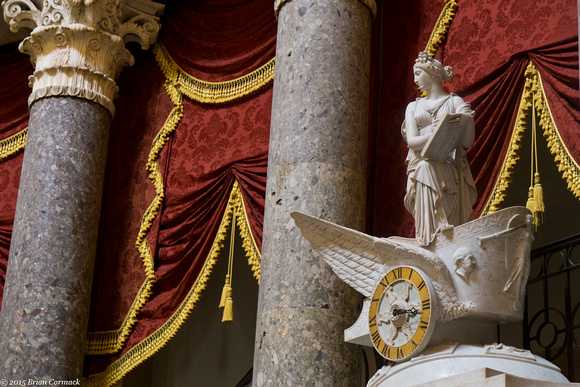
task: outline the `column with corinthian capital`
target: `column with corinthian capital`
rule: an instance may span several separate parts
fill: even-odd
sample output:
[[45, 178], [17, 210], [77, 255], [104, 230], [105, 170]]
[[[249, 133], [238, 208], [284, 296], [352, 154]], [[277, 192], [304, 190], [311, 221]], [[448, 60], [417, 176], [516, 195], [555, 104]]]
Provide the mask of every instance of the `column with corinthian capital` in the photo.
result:
[[277, 0], [275, 5], [278, 16], [277, 46], [265, 211], [261, 274], [253, 375], [253, 386], [361, 386], [361, 349], [354, 345], [344, 343], [344, 330], [355, 322], [362, 301], [357, 293], [338, 278], [320, 257], [313, 255], [310, 245], [300, 234], [289, 215], [289, 211], [296, 210], [360, 230], [364, 227], [371, 25], [376, 8], [374, 0]]
[[132, 65], [135, 59], [125, 47], [126, 41], [138, 41], [145, 50], [156, 40], [159, 29], [158, 17], [164, 6], [137, 0], [4, 0], [2, 4], [5, 18], [14, 32], [23, 27], [33, 30], [20, 45], [20, 51], [29, 55], [36, 71], [29, 78], [32, 91], [29, 98], [30, 116], [27, 143], [25, 150], [0, 318], [0, 379], [46, 381], [53, 380], [74, 380], [81, 377], [86, 337], [109, 128], [114, 111], [113, 101], [118, 91], [115, 80], [123, 67]]

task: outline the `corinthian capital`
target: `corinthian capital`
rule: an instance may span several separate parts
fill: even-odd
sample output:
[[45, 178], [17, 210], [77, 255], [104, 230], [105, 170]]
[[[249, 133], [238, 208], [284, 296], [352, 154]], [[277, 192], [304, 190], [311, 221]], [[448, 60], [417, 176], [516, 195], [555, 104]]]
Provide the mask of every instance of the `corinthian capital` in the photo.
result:
[[92, 100], [102, 105], [114, 114], [113, 100], [119, 90], [114, 81], [124, 67], [134, 64], [134, 58], [124, 44], [131, 41], [140, 43], [142, 49], [146, 49], [156, 40], [160, 27], [158, 20], [164, 6], [149, 0], [3, 0], [2, 5], [5, 19], [14, 33], [20, 28], [31, 28], [32, 32], [19, 46], [20, 51], [29, 55], [36, 71], [29, 78], [32, 91], [28, 101], [30, 106], [37, 99], [50, 96], [72, 96]]

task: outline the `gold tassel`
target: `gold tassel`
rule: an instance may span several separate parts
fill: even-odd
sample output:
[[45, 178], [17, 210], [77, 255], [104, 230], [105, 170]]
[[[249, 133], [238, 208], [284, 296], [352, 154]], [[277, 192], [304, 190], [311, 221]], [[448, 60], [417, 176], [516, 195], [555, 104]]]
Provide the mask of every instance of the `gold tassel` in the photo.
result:
[[526, 206], [532, 213], [533, 217], [533, 222], [536, 232], [543, 220], [543, 216], [545, 209], [543, 197], [543, 191], [540, 182], [540, 178], [538, 166], [537, 143], [536, 114], [534, 97], [532, 99], [532, 138], [531, 161], [531, 179]]
[[228, 291], [231, 291], [230, 279], [230, 275], [228, 273], [226, 276], [226, 280], [223, 288], [220, 302], [219, 307], [220, 308], [224, 308], [226, 304], [227, 294], [228, 296]]
[[235, 238], [236, 216], [236, 207], [231, 207], [232, 215], [231, 225], [230, 246], [229, 251], [228, 270], [225, 283], [223, 288], [219, 307], [224, 309], [223, 315], [222, 322], [233, 322], [233, 305], [232, 292], [233, 262], [234, 248]]
[[536, 206], [534, 198], [534, 191], [533, 187], [530, 187], [529, 190], [528, 195], [528, 199], [526, 204], [526, 208], [530, 210], [532, 213], [533, 215], [536, 211]]
[[538, 172], [535, 173], [534, 182], [534, 199], [536, 203], [536, 207], [537, 211], [543, 213], [545, 210], [544, 202], [543, 197], [543, 191], [542, 187], [540, 183], [540, 177]]
[[542, 187], [540, 183], [540, 177], [538, 172], [536, 172], [534, 178], [534, 195], [535, 207], [536, 211], [533, 213], [534, 217], [534, 223], [537, 229], [543, 221], [543, 216], [545, 209], [543, 197], [543, 191]]
[[233, 322], [233, 308], [232, 289], [230, 288], [229, 287], [228, 291], [223, 314], [222, 321], [223, 322]]

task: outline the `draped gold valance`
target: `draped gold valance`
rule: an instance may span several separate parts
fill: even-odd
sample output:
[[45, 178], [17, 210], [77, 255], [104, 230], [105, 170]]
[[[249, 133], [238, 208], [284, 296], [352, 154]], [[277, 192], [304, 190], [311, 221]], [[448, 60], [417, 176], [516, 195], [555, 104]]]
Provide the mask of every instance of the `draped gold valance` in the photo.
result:
[[230, 81], [220, 82], [206, 82], [195, 78], [188, 74], [177, 65], [168, 53], [162, 44], [158, 43], [153, 48], [159, 65], [168, 80], [178, 86], [181, 93], [193, 100], [201, 103], [218, 104], [232, 101], [249, 95], [257, 91], [270, 83], [274, 79], [275, 58], [273, 58], [265, 64], [256, 70], [244, 76]]

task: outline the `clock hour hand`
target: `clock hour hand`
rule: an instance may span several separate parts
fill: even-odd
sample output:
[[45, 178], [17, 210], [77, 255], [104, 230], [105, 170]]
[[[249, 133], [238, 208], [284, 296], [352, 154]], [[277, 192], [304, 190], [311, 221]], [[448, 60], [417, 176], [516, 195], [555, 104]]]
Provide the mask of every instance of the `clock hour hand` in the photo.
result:
[[395, 316], [408, 313], [409, 314], [413, 317], [417, 315], [417, 314], [421, 314], [420, 310], [416, 309], [414, 306], [410, 309], [397, 309], [397, 308], [393, 310], [393, 316]]

